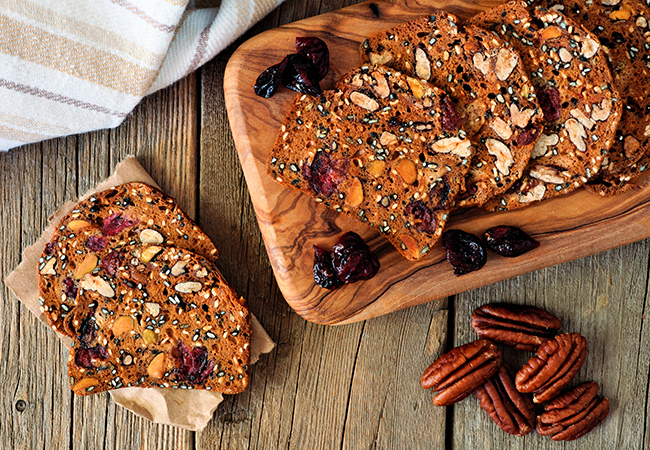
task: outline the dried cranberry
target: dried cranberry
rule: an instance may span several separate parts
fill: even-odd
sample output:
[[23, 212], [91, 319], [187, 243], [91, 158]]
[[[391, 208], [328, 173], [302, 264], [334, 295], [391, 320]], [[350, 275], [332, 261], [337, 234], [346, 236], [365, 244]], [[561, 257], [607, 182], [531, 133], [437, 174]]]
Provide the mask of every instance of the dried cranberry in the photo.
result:
[[85, 348], [79, 348], [75, 354], [75, 363], [77, 366], [89, 369], [94, 367], [92, 363], [92, 357], [89, 349]]
[[113, 213], [104, 220], [102, 226], [102, 230], [106, 235], [110, 236], [114, 236], [116, 235], [126, 228], [131, 227], [138, 223], [138, 219], [131, 219], [119, 213]]
[[64, 290], [64, 294], [65, 294], [67, 298], [72, 298], [72, 299], [76, 298], [78, 291], [78, 287], [74, 280], [70, 277], [66, 277], [63, 281], [64, 286], [65, 286]]
[[519, 146], [529, 145], [536, 141], [540, 133], [542, 127], [530, 125], [520, 133], [517, 137], [516, 141]]
[[315, 37], [296, 37], [296, 53], [287, 55], [280, 63], [268, 68], [257, 77], [254, 88], [257, 95], [268, 98], [274, 94], [281, 83], [288, 88], [298, 92], [318, 97], [322, 92], [319, 82], [324, 78], [329, 69], [329, 50], [324, 41]]
[[538, 102], [543, 112], [544, 118], [547, 122], [552, 122], [558, 120], [561, 115], [561, 107], [559, 93], [557, 89], [553, 87], [542, 87], [536, 91]]
[[434, 234], [436, 230], [436, 220], [432, 212], [420, 199], [411, 203], [405, 208], [405, 212], [409, 218], [416, 230], [420, 232], [425, 232], [430, 234]]
[[466, 183], [465, 190], [460, 193], [459, 194], [456, 199], [459, 201], [465, 200], [470, 198], [473, 197], [476, 193], [478, 189], [476, 182], [472, 181], [468, 182], [466, 179]]
[[94, 313], [92, 310], [81, 322], [79, 326], [78, 332], [78, 336], [81, 342], [84, 347], [88, 347], [93, 340], [95, 339], [96, 335], [95, 323], [93, 319]]
[[484, 240], [488, 248], [499, 255], [507, 257], [517, 257], [539, 246], [539, 242], [532, 238], [519, 228], [512, 226], [499, 226], [488, 229], [483, 236]]
[[461, 118], [449, 96], [445, 96], [442, 100], [442, 106], [441, 104], [442, 113], [441, 111], [443, 129], [447, 131], [454, 131], [461, 127]]
[[53, 241], [52, 241], [47, 244], [46, 245], [44, 251], [45, 255], [49, 256], [53, 254], [57, 246], [57, 242]]
[[321, 39], [314, 37], [296, 37], [296, 47], [297, 53], [308, 57], [314, 64], [318, 71], [318, 81], [322, 80], [327, 74], [329, 67], [329, 53], [327, 45]]
[[109, 354], [103, 345], [98, 344], [91, 348], [83, 347], [76, 350], [75, 356], [75, 365], [88, 369], [92, 369], [94, 366], [94, 361], [99, 360], [105, 360], [109, 358]]
[[332, 250], [332, 262], [340, 280], [346, 283], [350, 283], [371, 278], [378, 272], [380, 265], [377, 258], [359, 235], [353, 232], [347, 232], [338, 239]]
[[260, 74], [256, 80], [254, 88], [257, 95], [266, 98], [270, 98], [281, 84], [283, 75], [287, 64], [287, 57], [282, 62], [270, 67]]
[[90, 250], [94, 252], [98, 252], [104, 250], [108, 242], [107, 238], [103, 236], [97, 236], [93, 235], [88, 238], [86, 242], [86, 247]]
[[487, 260], [487, 252], [481, 240], [475, 235], [456, 229], [446, 230], [442, 235], [442, 245], [447, 253], [447, 261], [453, 266], [455, 275], [459, 276], [474, 271], [478, 270], [484, 266]]
[[188, 347], [180, 340], [175, 348], [171, 349], [171, 354], [178, 364], [176, 371], [177, 376], [181, 380], [193, 383], [201, 383], [212, 373], [214, 366], [214, 361], [207, 359], [208, 353], [204, 347], [196, 347], [192, 349]]
[[341, 182], [344, 181], [349, 169], [349, 159], [342, 158], [332, 161], [328, 153], [322, 151], [316, 153], [311, 165], [303, 164], [303, 175], [308, 181], [311, 187], [314, 191], [323, 195], [329, 197], [335, 192]]
[[101, 260], [100, 267], [111, 277], [115, 277], [119, 268], [121, 264], [122, 255], [119, 250], [114, 250]]
[[328, 289], [335, 289], [344, 284], [338, 276], [333, 266], [331, 255], [325, 250], [317, 246], [313, 246], [315, 253], [314, 259], [313, 274], [315, 282], [318, 286]]
[[435, 187], [430, 190], [429, 194], [430, 202], [434, 203], [433, 211], [447, 208], [447, 203], [449, 200], [449, 196], [451, 191], [451, 187], [448, 183], [447, 175], [443, 175], [443, 177], [436, 183]]
[[291, 54], [286, 57], [287, 61], [287, 65], [282, 75], [282, 82], [284, 86], [297, 92], [307, 94], [313, 96], [319, 96], [322, 92], [319, 82], [319, 70], [309, 58], [300, 54]]

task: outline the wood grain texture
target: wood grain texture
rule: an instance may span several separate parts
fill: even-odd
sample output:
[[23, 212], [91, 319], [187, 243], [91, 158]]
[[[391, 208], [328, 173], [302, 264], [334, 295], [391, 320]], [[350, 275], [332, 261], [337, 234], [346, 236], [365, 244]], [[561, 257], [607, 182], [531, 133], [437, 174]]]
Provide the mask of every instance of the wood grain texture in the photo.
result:
[[[32, 442], [42, 442], [54, 448], [69, 448], [70, 413], [60, 414], [65, 410], [59, 405], [69, 403], [71, 396], [68, 390], [59, 389], [66, 377], [66, 373], [60, 363], [66, 356], [54, 333], [37, 321], [30, 312], [15, 301], [4, 301], [0, 316], [3, 320], [3, 331], [0, 335], [4, 369], [9, 376], [2, 376], [1, 395], [3, 399], [2, 416], [10, 419], [1, 421], [13, 426], [2, 426], [2, 441], [8, 443], [7, 448], [29, 448]], [[22, 152], [9, 155], [2, 162], [5, 188], [3, 194], [3, 230], [16, 230], [12, 239], [3, 238], [2, 265], [2, 277], [18, 264], [22, 247], [36, 239], [49, 213], [47, 205], [43, 210], [41, 206], [51, 195], [46, 191], [41, 189], [40, 182], [43, 171], [51, 170], [43, 159], [64, 148], [59, 140], [46, 149], [36, 145], [29, 146]], [[10, 299], [8, 289], [3, 285], [2, 299]], [[40, 420], [42, 427], [32, 427], [33, 420]], [[28, 167], [31, 169], [18, 171], [17, 167]], [[56, 169], [61, 170], [64, 165], [60, 163]], [[58, 187], [64, 185], [59, 180]]]
[[[241, 46], [231, 59], [226, 70], [224, 86], [233, 134], [249, 188], [254, 193], [253, 200], [260, 226], [280, 288], [291, 307], [308, 320], [328, 324], [349, 323], [451, 295], [545, 267], [568, 261], [650, 237], [650, 187], [605, 199], [580, 191], [513, 212], [489, 214], [475, 209], [453, 215], [446, 227], [462, 229], [479, 235], [489, 227], [502, 224], [518, 225], [543, 243], [537, 250], [514, 260], [491, 256], [483, 270], [458, 278], [454, 276], [440, 245], [436, 245], [429, 256], [417, 262], [407, 261], [384, 239], [364, 225], [326, 209], [306, 196], [278, 185], [266, 174], [266, 160], [295, 92], [281, 88], [271, 100], [255, 96], [252, 87], [257, 76], [267, 67], [293, 51], [295, 36], [316, 35], [328, 43], [331, 55], [330, 71], [321, 85], [329, 87], [344, 73], [361, 63], [357, 47], [367, 36], [408, 19], [422, 16], [434, 6], [441, 6], [465, 19], [481, 8], [496, 4], [491, 1], [477, 3], [467, 0], [457, 0], [443, 3], [431, 0], [426, 2], [377, 2], [381, 17], [376, 17], [366, 3], [294, 23], [259, 34]], [[311, 272], [313, 264], [313, 245], [331, 248], [339, 235], [350, 229], [359, 233], [379, 256], [382, 276], [330, 291], [315, 286]]]

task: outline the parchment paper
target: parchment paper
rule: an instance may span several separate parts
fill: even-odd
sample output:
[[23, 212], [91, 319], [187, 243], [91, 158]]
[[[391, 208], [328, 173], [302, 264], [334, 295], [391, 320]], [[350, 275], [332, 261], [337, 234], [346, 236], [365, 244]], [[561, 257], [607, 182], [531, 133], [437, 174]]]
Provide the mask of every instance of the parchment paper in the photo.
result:
[[[220, 393], [203, 390], [180, 390], [131, 387], [110, 391], [111, 396], [116, 403], [130, 410], [136, 414], [157, 423], [172, 425], [195, 431], [202, 430], [212, 417], [214, 411], [224, 398]], [[47, 325], [47, 320], [41, 311], [38, 301], [38, 261], [46, 244], [50, 241], [56, 226], [63, 216], [77, 203], [69, 201], [50, 217], [48, 226], [36, 243], [24, 250], [22, 261], [18, 267], [5, 278], [5, 282], [18, 298], [39, 320]], [[133, 156], [129, 156], [117, 166], [113, 174], [78, 200], [84, 199], [93, 194], [124, 183], [136, 181], [159, 187]], [[261, 354], [270, 352], [276, 346], [254, 315], [251, 314], [251, 337], [250, 364], [255, 363]], [[70, 348], [72, 339], [57, 332], [65, 347]]]

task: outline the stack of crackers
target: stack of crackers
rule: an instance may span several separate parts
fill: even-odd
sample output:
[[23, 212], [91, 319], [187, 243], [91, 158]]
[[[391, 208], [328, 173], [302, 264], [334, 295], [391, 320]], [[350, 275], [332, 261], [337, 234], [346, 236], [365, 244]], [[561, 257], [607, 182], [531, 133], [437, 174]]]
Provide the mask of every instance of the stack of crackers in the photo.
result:
[[367, 38], [359, 48], [364, 65], [343, 76], [333, 88], [320, 97], [298, 96], [284, 122], [268, 161], [268, 172], [277, 182], [312, 196], [317, 201], [377, 229], [409, 260], [418, 260], [427, 254], [438, 239], [450, 214], [458, 208], [480, 207], [493, 211], [508, 211], [571, 192], [582, 187], [598, 195], [609, 196], [635, 188], [634, 180], [647, 168], [650, 152], [646, 152], [650, 132], [649, 103], [645, 90], [650, 60], [650, 45], [646, 40], [648, 6], [637, 1], [603, 0], [557, 4], [550, 0], [528, 2], [512, 1], [478, 14], [463, 24], [453, 15], [441, 10]]
[[55, 330], [74, 339], [68, 361], [70, 385], [76, 394], [84, 395], [125, 387], [153, 387], [177, 389], [203, 389], [230, 394], [242, 392], [249, 384], [250, 316], [244, 299], [236, 295], [213, 265], [219, 253], [210, 238], [195, 225], [172, 199], [157, 189], [142, 183], [127, 183], [93, 195], [77, 204], [59, 223], [50, 242], [46, 246], [39, 261], [39, 302], [43, 313]]

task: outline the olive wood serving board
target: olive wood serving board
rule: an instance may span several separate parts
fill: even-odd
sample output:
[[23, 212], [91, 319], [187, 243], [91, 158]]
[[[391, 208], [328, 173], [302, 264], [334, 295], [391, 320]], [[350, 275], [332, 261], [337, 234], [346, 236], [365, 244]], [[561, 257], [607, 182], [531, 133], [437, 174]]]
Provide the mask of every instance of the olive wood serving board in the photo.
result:
[[[330, 51], [330, 71], [320, 85], [328, 90], [342, 74], [361, 64], [358, 47], [367, 36], [411, 19], [429, 14], [433, 8], [442, 8], [464, 19], [483, 9], [497, 5], [500, 1], [434, 0], [415, 2], [402, 0], [394, 2], [367, 2], [270, 30], [254, 37], [238, 48], [227, 65], [224, 82], [226, 104], [233, 136], [263, 237], [279, 287], [290, 306], [306, 320], [324, 324], [343, 324], [363, 320], [479, 287], [542, 268], [590, 255], [650, 237], [650, 190], [644, 177], [640, 183], [642, 188], [610, 198], [601, 198], [582, 190], [508, 213], [493, 213], [472, 209], [451, 217], [446, 228], [457, 228], [480, 235], [488, 228], [498, 225], [517, 225], [542, 243], [538, 248], [517, 258], [505, 258], [489, 252], [487, 264], [480, 270], [456, 278], [446, 260], [444, 251], [438, 243], [428, 256], [417, 262], [406, 261], [381, 235], [362, 224], [326, 208], [304, 195], [280, 186], [267, 175], [265, 163], [283, 120], [296, 93], [281, 87], [270, 100], [255, 96], [253, 88], [257, 76], [268, 67], [281, 61], [286, 54], [295, 52], [295, 36], [318, 36], [327, 43]], [[315, 244], [330, 251], [338, 236], [347, 231], [355, 231], [363, 237], [380, 259], [381, 269], [373, 279], [347, 285], [332, 291], [315, 286], [312, 270]]]

